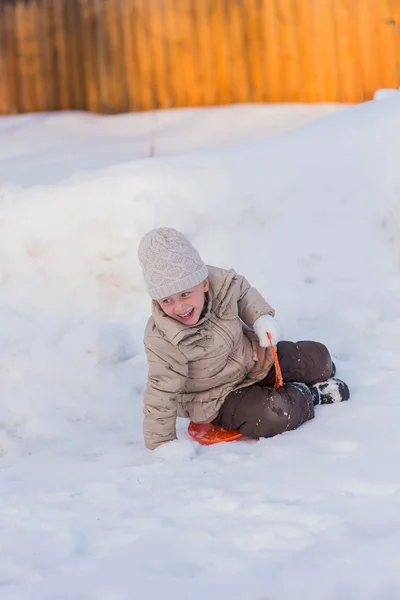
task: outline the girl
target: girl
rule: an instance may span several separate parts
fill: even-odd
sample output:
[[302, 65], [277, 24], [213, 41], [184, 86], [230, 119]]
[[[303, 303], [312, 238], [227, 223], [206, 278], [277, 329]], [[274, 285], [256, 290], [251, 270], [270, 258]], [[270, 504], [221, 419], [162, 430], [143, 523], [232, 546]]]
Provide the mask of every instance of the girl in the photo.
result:
[[[249, 282], [234, 271], [205, 265], [196, 250], [183, 234], [171, 228], [159, 228], [148, 232], [139, 244], [139, 258], [148, 292], [153, 301], [152, 314], [145, 329], [144, 342], [149, 369], [144, 399], [144, 436], [146, 447], [153, 449], [176, 438], [176, 417], [185, 417], [196, 423], [211, 423], [240, 431], [244, 436], [253, 438], [270, 437], [296, 428], [314, 417], [314, 405], [349, 400], [348, 386], [343, 381], [334, 378], [335, 368], [328, 350], [323, 344], [311, 341], [293, 342], [279, 340], [279, 330], [274, 317], [275, 311]], [[277, 351], [284, 385], [274, 390], [275, 367], [267, 331]]]

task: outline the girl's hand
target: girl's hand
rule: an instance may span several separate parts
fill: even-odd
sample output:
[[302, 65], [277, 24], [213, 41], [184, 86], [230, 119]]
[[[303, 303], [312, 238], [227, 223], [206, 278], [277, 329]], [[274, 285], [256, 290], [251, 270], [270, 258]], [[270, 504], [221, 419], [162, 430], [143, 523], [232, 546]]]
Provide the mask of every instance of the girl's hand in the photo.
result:
[[279, 328], [274, 318], [270, 315], [263, 315], [256, 320], [253, 326], [254, 330], [258, 337], [259, 341], [261, 347], [268, 348], [270, 344], [267, 334], [268, 331], [272, 338], [273, 345], [276, 346], [280, 339], [280, 335]]

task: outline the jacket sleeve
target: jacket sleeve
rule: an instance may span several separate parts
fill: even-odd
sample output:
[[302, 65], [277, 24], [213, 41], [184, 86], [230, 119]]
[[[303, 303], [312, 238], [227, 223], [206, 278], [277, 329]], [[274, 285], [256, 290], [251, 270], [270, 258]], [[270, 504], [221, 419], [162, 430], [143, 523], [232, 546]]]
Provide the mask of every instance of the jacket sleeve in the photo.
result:
[[149, 368], [148, 379], [144, 395], [144, 416], [143, 427], [144, 439], [146, 447], [152, 450], [166, 442], [176, 439], [177, 395], [182, 392], [188, 373], [188, 362], [182, 353], [172, 344], [167, 340], [157, 337], [148, 337], [145, 342], [145, 349]]
[[275, 316], [275, 310], [269, 305], [261, 294], [253, 287], [252, 287], [245, 277], [235, 274], [234, 282], [237, 290], [238, 306], [238, 315], [245, 324], [252, 329], [255, 321], [261, 316], [269, 314], [267, 315]]

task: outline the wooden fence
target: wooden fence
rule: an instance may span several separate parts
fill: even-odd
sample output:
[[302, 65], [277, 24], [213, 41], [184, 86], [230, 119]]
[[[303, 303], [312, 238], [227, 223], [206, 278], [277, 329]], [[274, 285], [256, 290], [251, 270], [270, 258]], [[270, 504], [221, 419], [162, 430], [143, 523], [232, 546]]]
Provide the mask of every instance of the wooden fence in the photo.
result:
[[357, 102], [371, 98], [376, 88], [400, 86], [400, 0], [0, 0], [0, 114], [67, 109], [82, 109], [108, 113], [174, 107], [225, 104], [237, 102]]

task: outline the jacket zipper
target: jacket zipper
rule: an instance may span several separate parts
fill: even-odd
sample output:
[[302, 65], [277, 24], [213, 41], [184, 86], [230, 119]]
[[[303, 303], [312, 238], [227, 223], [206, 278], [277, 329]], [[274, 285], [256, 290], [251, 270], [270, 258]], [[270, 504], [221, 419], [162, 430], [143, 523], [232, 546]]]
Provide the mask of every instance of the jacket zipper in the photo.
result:
[[212, 323], [215, 325], [219, 332], [221, 336], [229, 348], [230, 346], [233, 342], [234, 341], [233, 336], [229, 336], [225, 331], [223, 327], [218, 323], [218, 319], [213, 316], [211, 316]]
[[[229, 335], [224, 329], [223, 326], [218, 323], [218, 319], [212, 317], [212, 321], [216, 326], [220, 332], [221, 336], [229, 347], [230, 345], [234, 343], [234, 339], [233, 335]], [[242, 362], [238, 360], [234, 354], [229, 354], [228, 359], [239, 367], [241, 374], [246, 375], [247, 371], [246, 367]]]

